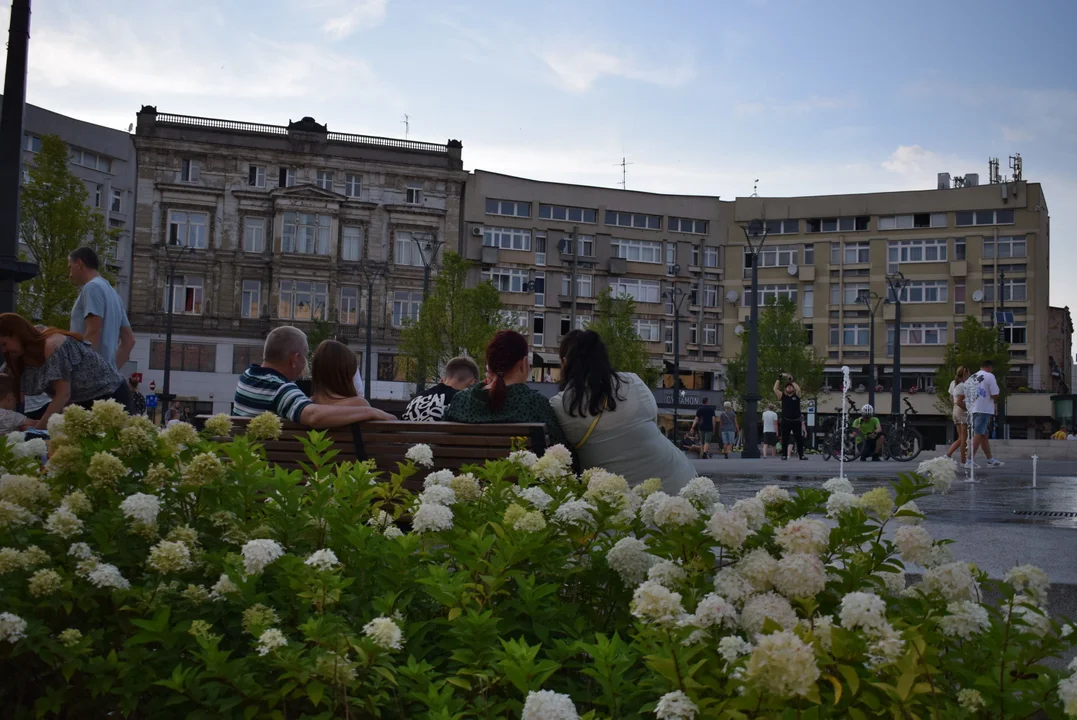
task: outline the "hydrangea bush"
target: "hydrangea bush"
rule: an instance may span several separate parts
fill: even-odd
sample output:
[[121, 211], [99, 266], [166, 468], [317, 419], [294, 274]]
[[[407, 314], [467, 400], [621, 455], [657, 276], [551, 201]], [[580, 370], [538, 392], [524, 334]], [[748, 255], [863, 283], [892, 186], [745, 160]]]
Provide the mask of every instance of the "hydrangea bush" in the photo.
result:
[[[916, 500], [953, 482], [953, 464], [931, 461], [914, 474], [858, 496], [845, 480], [791, 492], [772, 486], [726, 507], [712, 481], [699, 477], [674, 496], [656, 478], [631, 489], [623, 478], [596, 469], [574, 477], [568, 452], [556, 446], [539, 458], [526, 451], [457, 472], [441, 470], [429, 447], [415, 447], [395, 474], [380, 476], [367, 464], [338, 463], [323, 433], [310, 433], [302, 471], [268, 466], [261, 442], [278, 436], [281, 426], [269, 415], [251, 421], [247, 435], [219, 443], [231, 430], [227, 417], [214, 418], [201, 436], [182, 422], [161, 433], [143, 418], [127, 418], [114, 403], [98, 403], [91, 413], [74, 407], [52, 422], [51, 454], [43, 475], [35, 454], [10, 441], [0, 447], [0, 711], [5, 717], [300, 718], [645, 718], [868, 717], [996, 718], [1077, 715], [1077, 679], [1043, 664], [1073, 647], [1073, 626], [1047, 615], [1047, 576], [1025, 565], [998, 581], [951, 557], [945, 543], [926, 534]], [[424, 490], [416, 496], [404, 489], [404, 480], [425, 472]], [[909, 585], [904, 562], [925, 566], [920, 583]]]

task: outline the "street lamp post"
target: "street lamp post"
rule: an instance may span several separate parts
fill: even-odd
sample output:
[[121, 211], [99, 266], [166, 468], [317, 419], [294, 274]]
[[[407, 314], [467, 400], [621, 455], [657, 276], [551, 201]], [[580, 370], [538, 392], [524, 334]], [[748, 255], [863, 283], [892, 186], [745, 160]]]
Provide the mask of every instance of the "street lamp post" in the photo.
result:
[[162, 425], [166, 424], [168, 419], [168, 405], [171, 400], [170, 385], [171, 363], [171, 350], [173, 330], [173, 317], [175, 300], [174, 293], [175, 268], [182, 255], [189, 247], [185, 244], [181, 244], [170, 240], [168, 243], [159, 243], [158, 248], [163, 249], [169, 266], [168, 285], [168, 295], [166, 315], [166, 331], [163, 384], [163, 390], [164, 406], [162, 412]]
[[902, 295], [910, 281], [900, 272], [887, 275], [886, 279], [891, 293], [891, 300], [895, 306], [894, 337], [894, 355], [891, 416], [900, 414], [901, 372], [901, 327]]
[[758, 261], [760, 252], [767, 235], [767, 231], [764, 221], [756, 219], [750, 222], [748, 226], [741, 228], [745, 235], [751, 260], [752, 274], [752, 294], [747, 365], [744, 426], [744, 446], [742, 452], [742, 458], [758, 459], [760, 456], [758, 442], [758, 403], [761, 398], [758, 386], [758, 344], [759, 340], [758, 321]]
[[379, 277], [384, 274], [386, 269], [384, 265], [377, 263], [365, 263], [361, 271], [367, 286], [367, 321], [365, 347], [364, 392], [365, 397], [370, 403], [372, 388], [372, 351], [373, 319], [373, 296], [374, 286]]
[[[444, 240], [438, 240], [433, 233], [427, 233], [423, 240], [414, 239], [424, 268], [423, 293], [423, 300], [424, 306], [428, 298], [431, 273], [431, 268], [435, 264], [438, 252], [444, 244]], [[422, 392], [425, 388], [427, 370], [424, 360], [418, 369], [419, 376], [416, 389], [417, 392]]]
[[[689, 296], [682, 288], [678, 287], [674, 281], [672, 287], [663, 294], [673, 306], [674, 314], [673, 342], [674, 348], [674, 377], [673, 384], [674, 406], [673, 441], [676, 446], [678, 442], [678, 431], [680, 400], [680, 389], [678, 385], [680, 381], [680, 331], [680, 312], [683, 302]], [[674, 264], [674, 275], [679, 274], [680, 266]]]
[[[1005, 292], [1006, 288], [1005, 279], [1005, 271], [1000, 269], [999, 274], [999, 282], [997, 295], [998, 303], [998, 312], [996, 315], [996, 323], [999, 327], [999, 332], [1002, 340], [1005, 341], [1005, 329], [1008, 324], [1004, 312]], [[1007, 437], [1005, 430], [1005, 393], [1000, 393], [1000, 397], [998, 405], [998, 414], [996, 426], [996, 432], [1001, 434], [1003, 438]], [[996, 256], [998, 244], [996, 239]], [[1003, 383], [1006, 384], [1006, 378], [1003, 378]], [[1012, 328], [1011, 330], [1011, 340], [1012, 338]]]
[[875, 389], [877, 381], [877, 376], [875, 358], [875, 318], [879, 305], [886, 299], [871, 291], [861, 292], [857, 298], [857, 302], [865, 305], [868, 310], [870, 318], [869, 343], [869, 369], [870, 379], [868, 393], [868, 402], [874, 409], [875, 403]]

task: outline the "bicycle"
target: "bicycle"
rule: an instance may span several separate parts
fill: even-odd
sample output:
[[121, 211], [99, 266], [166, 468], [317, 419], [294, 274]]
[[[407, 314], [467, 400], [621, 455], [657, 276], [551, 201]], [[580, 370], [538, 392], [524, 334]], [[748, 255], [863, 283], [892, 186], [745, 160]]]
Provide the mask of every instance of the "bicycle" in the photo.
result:
[[905, 410], [894, 418], [888, 420], [884, 430], [886, 438], [886, 451], [889, 456], [898, 461], [905, 462], [914, 460], [922, 451], [924, 444], [923, 436], [911, 423], [911, 416], [918, 414], [907, 398], [904, 398]]

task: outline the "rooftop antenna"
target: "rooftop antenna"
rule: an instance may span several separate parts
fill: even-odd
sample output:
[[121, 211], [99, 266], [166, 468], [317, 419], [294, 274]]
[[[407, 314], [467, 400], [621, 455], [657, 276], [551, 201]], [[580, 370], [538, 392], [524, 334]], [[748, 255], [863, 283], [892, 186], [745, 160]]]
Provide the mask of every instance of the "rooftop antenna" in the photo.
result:
[[758, 187], [759, 179], [758, 178], [754, 180], [753, 191], [751, 197], [758, 197]]
[[1022, 180], [1022, 158], [1019, 152], [1014, 155], [1009, 157], [1009, 166], [1013, 173], [1013, 181], [1017, 182]]
[[622, 159], [620, 163], [616, 164], [621, 167], [622, 173], [622, 179], [619, 183], [623, 190], [627, 190], [627, 185], [626, 170], [628, 165], [631, 165], [635, 163], [627, 163], [626, 158], [623, 154]]
[[990, 184], [1001, 184], [1001, 177], [999, 167], [999, 159], [995, 157], [993, 158], [989, 158], [989, 180]]
[[409, 115], [405, 113], [403, 117], [404, 118], [401, 122], [405, 125], [405, 139], [408, 139], [409, 134], [410, 130], [410, 119]]

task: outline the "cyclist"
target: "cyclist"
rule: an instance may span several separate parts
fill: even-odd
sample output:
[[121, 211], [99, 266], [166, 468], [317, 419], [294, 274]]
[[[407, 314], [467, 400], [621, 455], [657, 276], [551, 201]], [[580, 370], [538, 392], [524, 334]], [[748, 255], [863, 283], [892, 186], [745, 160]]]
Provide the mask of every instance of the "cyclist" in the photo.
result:
[[858, 437], [863, 437], [863, 442], [860, 454], [860, 461], [866, 461], [870, 454], [873, 461], [880, 461], [885, 439], [883, 434], [880, 419], [874, 416], [874, 408], [869, 404], [864, 404], [860, 410], [860, 417], [853, 422], [853, 428]]

